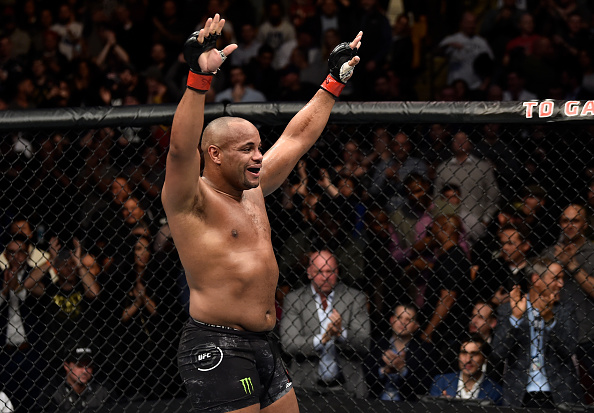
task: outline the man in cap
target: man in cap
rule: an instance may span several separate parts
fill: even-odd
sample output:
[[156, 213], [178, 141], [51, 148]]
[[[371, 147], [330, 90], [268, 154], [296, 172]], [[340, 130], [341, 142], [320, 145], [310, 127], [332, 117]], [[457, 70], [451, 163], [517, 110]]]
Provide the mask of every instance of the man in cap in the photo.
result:
[[48, 384], [38, 402], [40, 408], [45, 412], [59, 412], [64, 411], [75, 412], [90, 409], [97, 409], [115, 400], [112, 390], [107, 386], [94, 379], [94, 348], [86, 344], [76, 343], [66, 351], [64, 362], [65, 377], [58, 377]]

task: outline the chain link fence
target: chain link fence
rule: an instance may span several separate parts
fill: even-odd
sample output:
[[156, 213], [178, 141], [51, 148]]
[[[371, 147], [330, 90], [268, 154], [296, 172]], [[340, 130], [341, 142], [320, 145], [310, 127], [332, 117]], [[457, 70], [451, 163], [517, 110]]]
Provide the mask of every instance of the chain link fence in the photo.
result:
[[[591, 215], [594, 204], [594, 119], [589, 102], [546, 102], [535, 103], [338, 103], [323, 134], [280, 189], [266, 199], [274, 245], [280, 271], [275, 334], [304, 411], [393, 411], [398, 408], [451, 411], [488, 411], [539, 404], [559, 409], [588, 410], [594, 394], [593, 369], [594, 252]], [[185, 391], [177, 370], [176, 354], [179, 336], [187, 316], [189, 293], [160, 199], [173, 105], [151, 107], [87, 108], [0, 113], [2, 256], [1, 388], [18, 411], [60, 411], [88, 409], [147, 411], [150, 402], [159, 404], [159, 411], [186, 411]], [[300, 104], [208, 105], [206, 121], [224, 115], [245, 117], [259, 127], [265, 151], [279, 137], [288, 121], [301, 108]], [[333, 275], [339, 279], [329, 303], [314, 299], [312, 282]], [[325, 336], [333, 308], [342, 320], [338, 333]]]

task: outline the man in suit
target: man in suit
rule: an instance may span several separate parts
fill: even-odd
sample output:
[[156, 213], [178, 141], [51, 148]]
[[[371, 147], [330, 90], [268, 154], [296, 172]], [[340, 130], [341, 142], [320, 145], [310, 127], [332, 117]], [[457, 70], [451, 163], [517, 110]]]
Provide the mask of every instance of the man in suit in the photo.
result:
[[435, 366], [435, 353], [433, 344], [422, 340], [419, 335], [420, 327], [417, 318], [417, 307], [413, 304], [398, 304], [390, 318], [391, 334], [378, 340], [377, 344], [373, 346], [367, 361], [369, 368], [368, 380], [373, 397], [378, 397], [382, 400], [401, 401], [416, 401], [420, 395], [426, 394], [430, 386]]
[[488, 400], [497, 405], [501, 404], [502, 398], [502, 388], [483, 372], [483, 366], [486, 361], [487, 351], [488, 345], [480, 334], [475, 334], [462, 341], [458, 357], [459, 372], [436, 375], [430, 391], [430, 395], [435, 396], [440, 396], [471, 400]]
[[295, 386], [319, 394], [325, 394], [345, 391], [352, 395], [362, 398], [367, 394], [362, 365], [362, 359], [368, 351], [370, 338], [370, 323], [367, 307], [367, 299], [361, 291], [348, 287], [338, 280], [339, 274], [338, 261], [328, 249], [309, 253], [309, 262], [307, 273], [310, 284], [288, 294], [284, 299], [283, 314], [280, 325], [280, 338], [283, 349], [293, 357], [289, 369]]
[[546, 258], [537, 258], [530, 261], [524, 271], [529, 283], [527, 294], [523, 294], [519, 286], [515, 286], [510, 293], [510, 301], [500, 306], [493, 344], [493, 358], [507, 361], [507, 367], [504, 377], [504, 405], [516, 407], [529, 407], [552, 408], [561, 403], [575, 403], [581, 401], [580, 389], [572, 356], [576, 350], [578, 334], [578, 326], [573, 302], [561, 298], [560, 292], [564, 285], [564, 272], [561, 264]]

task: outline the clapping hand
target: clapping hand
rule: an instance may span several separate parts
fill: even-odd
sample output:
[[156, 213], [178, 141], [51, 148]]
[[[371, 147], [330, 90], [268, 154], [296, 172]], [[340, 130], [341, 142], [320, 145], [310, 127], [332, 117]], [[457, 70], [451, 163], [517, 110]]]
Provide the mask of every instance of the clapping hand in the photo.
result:
[[510, 298], [510, 303], [512, 311], [513, 318], [519, 319], [523, 316], [526, 311], [527, 307], [527, 296], [522, 294], [521, 289], [519, 285], [515, 285], [509, 294]]
[[382, 356], [382, 360], [385, 364], [384, 373], [393, 373], [397, 371], [401, 371], [406, 366], [405, 357], [403, 353], [398, 353], [391, 349], [385, 351]]
[[339, 337], [342, 333], [342, 319], [340, 313], [335, 309], [333, 309], [329, 317], [330, 321], [326, 330], [322, 338], [322, 343], [325, 344], [329, 341], [334, 337]]

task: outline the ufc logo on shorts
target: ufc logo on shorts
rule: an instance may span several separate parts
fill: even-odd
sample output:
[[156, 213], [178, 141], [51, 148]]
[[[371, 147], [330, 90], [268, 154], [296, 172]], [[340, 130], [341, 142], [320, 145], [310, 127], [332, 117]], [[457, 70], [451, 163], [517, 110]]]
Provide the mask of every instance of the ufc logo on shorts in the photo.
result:
[[211, 352], [207, 353], [199, 354], [197, 357], [199, 362], [200, 361], [201, 361], [211, 357]]

